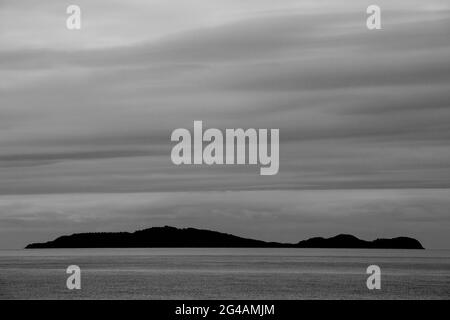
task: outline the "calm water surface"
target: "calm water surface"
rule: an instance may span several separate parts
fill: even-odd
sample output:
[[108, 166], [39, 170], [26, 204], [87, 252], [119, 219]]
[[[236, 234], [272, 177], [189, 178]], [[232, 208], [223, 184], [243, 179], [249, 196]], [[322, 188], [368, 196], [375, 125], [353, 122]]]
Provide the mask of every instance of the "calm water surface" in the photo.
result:
[[[51, 249], [47, 250], [0, 250], [0, 299], [400, 299], [450, 299], [450, 250], [381, 250], [329, 249]], [[382, 273], [382, 290], [368, 290], [366, 286], [366, 267], [372, 264], [380, 266]], [[68, 265], [78, 265], [82, 271], [82, 290], [67, 290], [66, 285], [67, 275], [65, 271]]]

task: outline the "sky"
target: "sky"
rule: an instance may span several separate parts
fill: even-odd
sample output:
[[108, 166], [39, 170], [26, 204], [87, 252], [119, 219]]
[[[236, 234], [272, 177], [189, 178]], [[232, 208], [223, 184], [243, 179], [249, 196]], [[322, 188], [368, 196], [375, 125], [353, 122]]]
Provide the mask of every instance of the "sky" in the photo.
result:
[[[31, 242], [45, 241], [73, 232], [128, 231], [163, 225], [205, 228], [271, 241], [295, 242], [310, 237], [351, 233], [368, 240], [380, 237], [410, 236], [419, 239], [427, 248], [450, 248], [450, 4], [446, 1], [376, 1], [381, 8], [382, 30], [366, 29], [367, 8], [372, 1], [184, 0], [129, 1], [109, 0], [43, 1], [0, 0], [0, 248], [21, 248]], [[206, 128], [280, 128], [280, 170], [276, 176], [260, 176], [258, 166], [175, 166], [170, 159], [172, 131], [177, 128], [193, 129], [193, 120], [202, 120]], [[82, 30], [66, 29], [66, 7], [72, 4], [81, 6]]]

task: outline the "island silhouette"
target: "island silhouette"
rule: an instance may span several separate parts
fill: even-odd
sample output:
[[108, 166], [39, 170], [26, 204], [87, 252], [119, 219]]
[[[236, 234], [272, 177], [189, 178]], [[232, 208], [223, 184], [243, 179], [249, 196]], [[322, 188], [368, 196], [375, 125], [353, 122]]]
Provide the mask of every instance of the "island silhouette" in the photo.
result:
[[215, 231], [190, 228], [180, 228], [166, 226], [162, 227], [154, 227], [133, 232], [80, 233], [62, 236], [54, 240], [43, 243], [34, 243], [27, 245], [24, 249], [63, 248], [347, 248], [370, 249], [425, 249], [418, 240], [407, 237], [398, 237], [390, 239], [378, 239], [371, 241], [362, 240], [352, 235], [342, 234], [329, 238], [315, 237], [295, 243], [280, 243], [244, 238], [233, 235]]

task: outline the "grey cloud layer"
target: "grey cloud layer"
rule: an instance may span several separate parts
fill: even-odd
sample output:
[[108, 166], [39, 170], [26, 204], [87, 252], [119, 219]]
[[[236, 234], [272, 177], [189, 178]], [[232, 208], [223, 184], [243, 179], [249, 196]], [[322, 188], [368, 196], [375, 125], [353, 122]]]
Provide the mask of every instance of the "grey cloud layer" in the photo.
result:
[[[320, 235], [329, 236], [344, 232], [355, 234], [369, 239], [377, 237], [407, 235], [419, 238], [426, 247], [443, 248], [448, 241], [448, 229], [450, 225], [450, 218], [448, 211], [450, 195], [448, 190], [342, 190], [340, 191], [266, 191], [226, 192], [182, 192], [175, 195], [171, 193], [115, 194], [86, 194], [19, 196], [5, 196], [0, 199], [0, 212], [8, 212], [0, 215], [0, 242], [4, 246], [9, 241], [10, 246], [20, 247], [31, 241], [44, 241], [64, 233], [92, 231], [113, 231], [141, 229], [146, 226], [157, 225], [195, 226], [239, 234], [269, 240], [295, 242], [302, 238]], [[11, 239], [11, 234], [15, 234], [15, 238]], [[420, 229], [415, 228], [420, 223]]]
[[[40, 164], [57, 165], [53, 171], [63, 178], [71, 174], [61, 169], [61, 162], [83, 160], [98, 160], [80, 165], [94, 180], [111, 179], [88, 169], [110, 164], [107, 159], [121, 158], [110, 167], [118, 175], [127, 175], [135, 157], [168, 156], [162, 172], [148, 163], [135, 169], [136, 175], [148, 176], [147, 185], [134, 184], [134, 174], [127, 177], [128, 189], [140, 191], [156, 190], [151, 177], [155, 171], [169, 177], [161, 185], [169, 189], [173, 169], [169, 162], [170, 143], [168, 137], [175, 127], [191, 127], [193, 119], [202, 119], [211, 127], [275, 127], [281, 129], [283, 177], [298, 176], [296, 183], [276, 176], [271, 182], [274, 188], [338, 187], [342, 170], [352, 181], [342, 183], [344, 187], [398, 186], [413, 187], [446, 187], [449, 183], [438, 177], [450, 177], [447, 147], [450, 134], [449, 117], [450, 57], [449, 36], [445, 31], [450, 24], [450, 10], [396, 11], [389, 12], [380, 33], [371, 33], [365, 29], [360, 17], [352, 9], [346, 12], [274, 13], [184, 32], [146, 43], [113, 48], [96, 48], [79, 50], [41, 49], [4, 50], [0, 52], [1, 70], [25, 77], [31, 72], [39, 76], [29, 82], [6, 83], [1, 96], [2, 154], [0, 158], [1, 176], [8, 177], [16, 168], [19, 176], [13, 188], [0, 187], [2, 193], [30, 192], [30, 182], [22, 170], [28, 164], [37, 171], [30, 176], [39, 179]], [[250, 170], [244, 174], [247, 185], [238, 179], [230, 185], [219, 182], [215, 188], [255, 188], [259, 183]], [[55, 186], [49, 178], [40, 191], [86, 189], [90, 182]], [[385, 178], [382, 172], [375, 172], [371, 163], [381, 159], [376, 155], [382, 149], [391, 150], [390, 155], [382, 155], [390, 175]], [[415, 165], [407, 151], [413, 148], [430, 149], [432, 143], [434, 152], [421, 155]], [[371, 156], [352, 173], [348, 169], [359, 152]], [[334, 165], [325, 167], [318, 165], [324, 152]], [[211, 170], [211, 180], [234, 170]], [[108, 182], [104, 187], [95, 183], [98, 192], [115, 191]], [[419, 178], [403, 177], [405, 166]], [[304, 181], [302, 172], [313, 177]], [[309, 143], [318, 139], [314, 149]]]
[[[263, 1], [213, 1], [193, 0], [177, 6], [169, 1], [138, 2], [80, 2], [87, 18], [79, 34], [64, 30], [65, 6], [45, 0], [25, 11], [22, 2], [6, 1], [0, 12], [0, 193], [0, 220], [48, 236], [44, 228], [46, 219], [55, 220], [55, 231], [70, 230], [66, 210], [33, 201], [18, 202], [10, 195], [59, 194], [70, 203], [77, 193], [111, 194], [105, 198], [112, 199], [122, 192], [124, 202], [134, 201], [133, 192], [166, 192], [172, 196], [160, 197], [161, 207], [143, 205], [142, 212], [158, 210], [169, 215], [164, 219], [140, 217], [138, 221], [170, 223], [173, 212], [181, 212], [192, 219], [176, 217], [183, 223], [196, 222], [207, 227], [208, 215], [214, 207], [248, 217], [259, 211], [263, 213], [268, 204], [257, 206], [241, 201], [225, 210], [226, 201], [213, 196], [214, 201], [191, 206], [173, 201], [183, 191], [240, 191], [330, 189], [339, 197], [342, 189], [363, 189], [381, 196], [370, 202], [370, 212], [380, 211], [416, 230], [429, 210], [431, 220], [445, 219], [446, 193], [432, 188], [448, 188], [450, 183], [450, 7], [446, 1], [381, 1], [383, 30], [372, 32], [365, 28], [365, 9], [369, 3], [358, 1], [335, 2]], [[209, 128], [280, 128], [280, 174], [269, 178], [259, 176], [257, 167], [231, 167], [187, 168], [175, 167], [170, 160], [170, 132], [179, 127], [192, 128], [193, 120], [203, 120]], [[417, 188], [420, 200], [382, 207], [389, 194], [374, 189]], [[92, 221], [75, 213], [78, 209], [87, 214], [86, 207], [74, 209], [73, 216], [88, 222], [77, 226], [100, 226], [98, 216], [113, 208], [102, 202], [92, 207]], [[295, 206], [285, 209], [302, 217], [316, 206], [314, 202], [303, 200], [301, 210]], [[107, 227], [135, 227], [124, 222], [130, 217], [125, 215], [111, 220]], [[354, 202], [350, 192], [337, 201], [350, 210]], [[355, 213], [355, 228], [371, 234]], [[266, 215], [276, 217], [283, 209], [276, 210], [275, 201]], [[334, 223], [341, 225], [338, 219], [333, 219], [314, 230], [324, 230]], [[297, 199], [296, 191], [286, 192], [286, 202]], [[228, 225], [225, 218], [217, 220], [237, 231], [234, 217]], [[140, 207], [129, 204], [119, 210], [135, 212]], [[412, 221], [409, 210], [421, 212]], [[436, 244], [431, 231], [424, 238]]]

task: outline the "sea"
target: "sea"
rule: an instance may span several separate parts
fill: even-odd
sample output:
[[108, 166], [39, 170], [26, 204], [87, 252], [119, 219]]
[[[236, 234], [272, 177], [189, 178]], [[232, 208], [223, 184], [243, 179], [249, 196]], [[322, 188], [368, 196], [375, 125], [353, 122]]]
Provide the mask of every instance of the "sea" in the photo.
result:
[[[450, 250], [300, 249], [259, 249], [163, 248], [143, 249], [45, 249], [23, 250], [0, 250], [0, 299], [450, 299]], [[69, 290], [66, 283], [71, 274], [65, 272], [71, 264], [80, 267], [80, 289]], [[366, 282], [369, 276], [366, 269], [373, 264], [380, 268], [380, 289], [368, 289]]]

